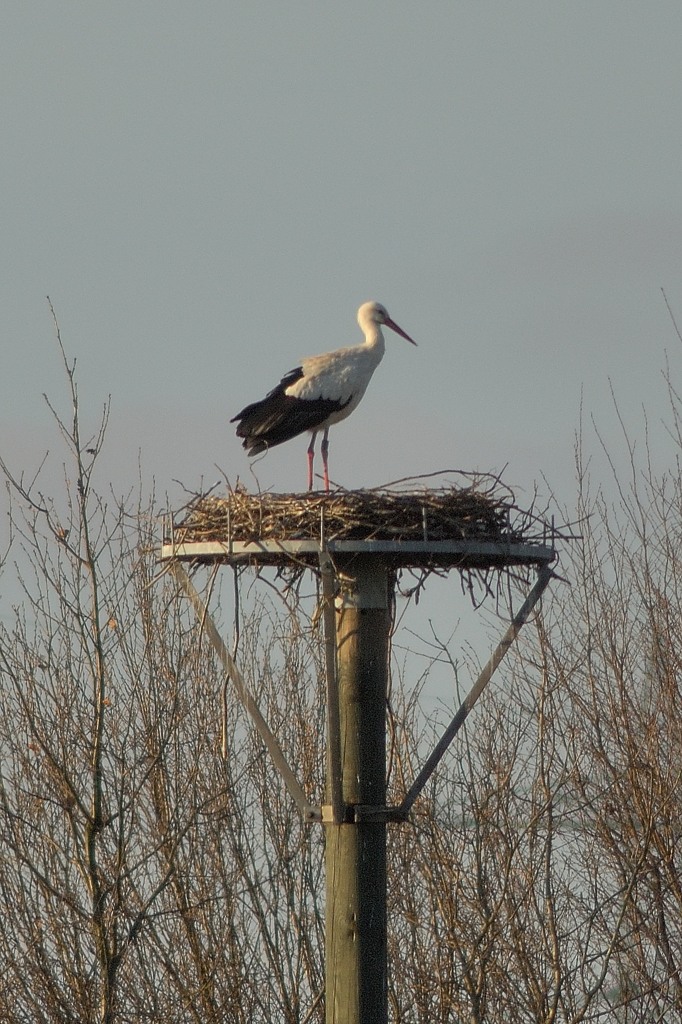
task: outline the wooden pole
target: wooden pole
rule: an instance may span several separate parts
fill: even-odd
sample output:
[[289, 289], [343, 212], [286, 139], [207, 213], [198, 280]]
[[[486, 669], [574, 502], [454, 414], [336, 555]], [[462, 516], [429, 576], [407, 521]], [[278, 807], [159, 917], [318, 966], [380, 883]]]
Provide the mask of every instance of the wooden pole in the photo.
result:
[[337, 601], [336, 629], [338, 652], [340, 748], [344, 822], [326, 822], [326, 1024], [387, 1024], [386, 831], [386, 694], [389, 620], [387, 567], [379, 556], [358, 556], [345, 568], [342, 595]]

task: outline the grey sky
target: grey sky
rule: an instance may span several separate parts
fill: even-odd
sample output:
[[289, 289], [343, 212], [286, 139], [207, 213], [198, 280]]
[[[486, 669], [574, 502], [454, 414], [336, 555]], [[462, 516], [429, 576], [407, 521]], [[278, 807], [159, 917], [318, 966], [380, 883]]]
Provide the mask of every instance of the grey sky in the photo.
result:
[[[192, 488], [219, 478], [215, 467], [255, 485], [228, 419], [245, 404], [260, 397], [302, 356], [359, 340], [354, 314], [361, 301], [376, 297], [420, 344], [416, 350], [390, 335], [385, 359], [357, 413], [331, 433], [331, 475], [345, 486], [372, 486], [393, 478], [446, 468], [506, 470], [507, 481], [528, 491], [543, 472], [558, 489], [569, 476], [582, 386], [587, 410], [607, 415], [610, 376], [627, 412], [660, 398], [659, 369], [667, 346], [679, 373], [682, 363], [660, 289], [682, 316], [682, 3], [588, 2], [269, 3], [74, 1], [5, 2], [0, 19], [0, 101], [2, 113], [0, 295], [3, 365], [0, 377], [2, 449], [14, 465], [37, 464], [41, 450], [56, 447], [40, 393], [64, 394], [45, 295], [55, 304], [68, 352], [78, 357], [82, 399], [90, 421], [108, 393], [113, 397], [112, 423], [101, 475], [122, 488], [136, 479], [138, 449], [147, 475], [175, 495], [174, 477]], [[305, 438], [270, 453], [256, 468], [261, 487], [292, 491], [305, 487]]]

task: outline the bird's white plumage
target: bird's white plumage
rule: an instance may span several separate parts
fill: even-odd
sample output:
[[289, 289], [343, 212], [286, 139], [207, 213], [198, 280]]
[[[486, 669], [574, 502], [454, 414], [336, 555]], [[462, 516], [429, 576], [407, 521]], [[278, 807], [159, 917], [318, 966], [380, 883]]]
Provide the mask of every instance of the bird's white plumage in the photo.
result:
[[288, 396], [302, 400], [327, 399], [342, 403], [343, 407], [330, 422], [336, 422], [349, 415], [356, 408], [364, 394], [374, 371], [383, 357], [384, 347], [383, 343], [371, 348], [364, 345], [339, 350], [324, 355], [309, 357], [302, 361], [303, 377], [284, 390]]

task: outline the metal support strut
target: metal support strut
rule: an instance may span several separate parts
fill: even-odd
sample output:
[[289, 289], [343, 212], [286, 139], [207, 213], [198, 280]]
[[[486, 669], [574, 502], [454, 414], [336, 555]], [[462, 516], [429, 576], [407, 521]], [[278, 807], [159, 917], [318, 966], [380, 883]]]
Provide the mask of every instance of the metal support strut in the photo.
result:
[[478, 677], [474, 685], [446, 729], [441, 738], [399, 806], [394, 809], [393, 817], [398, 820], [406, 819], [414, 803], [487, 685], [544, 592], [553, 574], [549, 566], [545, 565], [539, 568], [536, 582]]
[[180, 563], [173, 560], [169, 566], [169, 570], [188, 597], [200, 622], [205, 628], [208, 636], [226, 672], [233, 681], [239, 697], [252, 720], [275, 765], [282, 776], [289, 792], [307, 821], [321, 820], [320, 809], [310, 804], [286, 759], [280, 746], [260, 711], [239, 670], [222, 639], [206, 607]]

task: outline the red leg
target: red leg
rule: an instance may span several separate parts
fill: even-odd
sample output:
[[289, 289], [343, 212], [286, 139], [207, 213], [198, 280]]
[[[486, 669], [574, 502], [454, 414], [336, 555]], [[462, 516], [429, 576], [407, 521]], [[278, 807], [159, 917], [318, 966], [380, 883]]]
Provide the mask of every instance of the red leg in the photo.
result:
[[323, 476], [325, 491], [329, 492], [330, 488], [328, 470], [328, 452], [329, 448], [328, 433], [328, 428], [326, 428], [323, 435], [323, 439], [321, 443], [321, 449], [323, 464]]
[[313, 468], [315, 449], [316, 432], [313, 432], [310, 444], [307, 450], [308, 464], [308, 489], [310, 492], [313, 488]]

